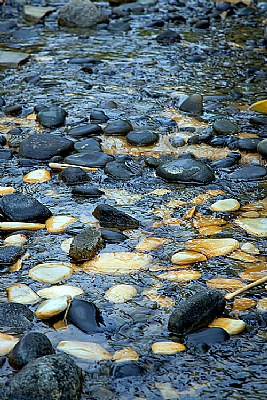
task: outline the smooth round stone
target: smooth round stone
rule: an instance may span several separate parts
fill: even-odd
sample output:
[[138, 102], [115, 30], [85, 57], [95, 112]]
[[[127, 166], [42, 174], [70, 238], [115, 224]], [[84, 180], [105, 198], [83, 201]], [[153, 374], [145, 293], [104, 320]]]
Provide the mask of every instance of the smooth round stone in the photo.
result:
[[254, 116], [249, 119], [249, 123], [254, 124], [263, 125], [267, 125], [267, 116]]
[[103, 229], [101, 231], [101, 235], [105, 242], [110, 243], [120, 243], [129, 238], [121, 232], [115, 230]]
[[59, 127], [64, 125], [66, 117], [67, 117], [67, 112], [63, 109], [60, 107], [56, 106], [52, 106], [50, 107], [46, 107], [41, 110], [37, 115], [37, 121], [41, 123], [44, 126], [50, 128], [54, 128]]
[[231, 167], [237, 164], [237, 160], [236, 160], [233, 158], [227, 156], [225, 158], [214, 161], [209, 164], [212, 168], [213, 169], [217, 170]]
[[91, 198], [98, 198], [105, 194], [105, 192], [100, 190], [94, 186], [89, 184], [85, 184], [81, 185], [78, 185], [74, 187], [73, 186], [72, 193], [73, 195], [86, 197]]
[[52, 345], [50, 341], [44, 334], [36, 332], [30, 332], [22, 337], [20, 341], [16, 344], [10, 353], [8, 357], [9, 363], [14, 369], [19, 370], [31, 361], [37, 358], [55, 353]]
[[191, 184], [189, 183], [203, 184], [212, 182], [215, 178], [213, 171], [205, 164], [200, 161], [192, 159], [177, 159], [179, 160], [169, 162], [160, 166], [156, 170], [156, 175], [168, 181]]
[[210, 344], [221, 343], [227, 341], [230, 337], [226, 330], [225, 330], [221, 328], [207, 328], [200, 331], [186, 335], [186, 343], [190, 345]]
[[212, 137], [210, 141], [209, 140], [209, 145], [213, 147], [225, 147], [227, 143], [227, 140], [223, 137]]
[[213, 130], [218, 134], [224, 135], [235, 134], [241, 131], [238, 125], [227, 119], [219, 119], [215, 121], [213, 125]]
[[134, 146], [150, 146], [158, 142], [159, 138], [159, 137], [158, 133], [153, 132], [149, 131], [133, 131], [129, 133], [128, 133], [126, 137], [128, 143]]
[[4, 195], [0, 201], [0, 208], [5, 217], [12, 221], [21, 222], [44, 222], [53, 215], [52, 214], [51, 211], [45, 206], [34, 198], [17, 193]]
[[169, 139], [169, 143], [174, 147], [175, 147], [175, 148], [184, 146], [186, 144], [185, 140], [182, 137], [176, 136], [174, 137], [173, 137]]
[[73, 136], [71, 137], [79, 138], [91, 136], [98, 135], [102, 133], [102, 127], [96, 124], [88, 124], [86, 125], [75, 127], [73, 128], [68, 131], [68, 135]]
[[202, 113], [203, 109], [203, 96], [199, 94], [194, 94], [190, 96], [180, 105], [179, 109], [182, 111], [195, 115]]
[[240, 207], [240, 203], [235, 199], [226, 199], [222, 200], [219, 200], [211, 205], [210, 208], [213, 211], [224, 212], [237, 211]]
[[91, 333], [102, 332], [105, 330], [106, 326], [102, 317], [99, 309], [92, 302], [88, 302], [84, 300], [80, 300], [74, 299], [71, 303], [67, 316], [68, 321], [84, 332], [87, 333]]
[[113, 136], [126, 136], [129, 132], [133, 130], [133, 126], [131, 124], [128, 120], [117, 120], [106, 124], [108, 125], [104, 128], [104, 132], [106, 135]]
[[66, 184], [71, 185], [75, 185], [78, 183], [82, 183], [90, 181], [90, 177], [88, 175], [82, 168], [76, 167], [68, 167], [60, 173], [59, 176]]
[[109, 117], [101, 110], [95, 110], [91, 112], [90, 117], [90, 121], [93, 123], [97, 123], [95, 124], [102, 123], [106, 123], [109, 119]]
[[4, 113], [7, 115], [11, 115], [15, 116], [21, 113], [22, 109], [22, 105], [18, 104], [16, 105], [15, 105], [4, 108]]
[[227, 175], [226, 178], [231, 180], [244, 181], [255, 181], [267, 178], [266, 177], [267, 169], [262, 166], [249, 164], [251, 165], [245, 165], [241, 167], [235, 171]]
[[98, 104], [98, 105], [100, 108], [111, 109], [116, 109], [118, 108], [118, 104], [114, 101], [110, 100], [111, 101], [104, 101]]
[[134, 171], [130, 170], [132, 169], [122, 161], [113, 161], [106, 164], [106, 165], [104, 170], [106, 174], [110, 176], [115, 179], [125, 180], [129, 180], [134, 177], [135, 177], [139, 174]]
[[96, 152], [102, 151], [101, 146], [101, 140], [100, 140], [97, 138], [89, 138], [75, 143], [74, 145], [74, 149], [78, 152], [83, 152], [98, 151]]
[[259, 153], [263, 158], [267, 158], [267, 139], [265, 139], [261, 141], [260, 142], [257, 147], [257, 150]]
[[24, 252], [22, 248], [19, 246], [2, 246], [4, 247], [0, 247], [0, 270], [5, 267], [12, 265], [21, 257]]
[[175, 43], [180, 42], [181, 38], [179, 34], [177, 32], [170, 30], [168, 30], [161, 33], [156, 37], [156, 41], [161, 44], [166, 45], [172, 44]]
[[0, 303], [0, 327], [6, 329], [11, 328], [19, 332], [31, 329], [33, 318], [34, 320], [34, 314], [26, 305], [17, 303]]
[[261, 139], [255, 138], [239, 138], [237, 141], [237, 148], [241, 151], [252, 152], [256, 152], [258, 151], [257, 148], [259, 144], [261, 141]]
[[113, 157], [103, 152], [93, 152], [87, 153], [79, 153], [66, 157], [64, 161], [69, 164], [78, 165], [89, 167], [103, 167], [109, 162], [113, 160]]
[[27, 158], [41, 160], [48, 160], [54, 156], [65, 155], [72, 151], [73, 147], [73, 142], [61, 136], [49, 134], [41, 133], [43, 134], [35, 134], [30, 136], [21, 142], [19, 150], [19, 156]]

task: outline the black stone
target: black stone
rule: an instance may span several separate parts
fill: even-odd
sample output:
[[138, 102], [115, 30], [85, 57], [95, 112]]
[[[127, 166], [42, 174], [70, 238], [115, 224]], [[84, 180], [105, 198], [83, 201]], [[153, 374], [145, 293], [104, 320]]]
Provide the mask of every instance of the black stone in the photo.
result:
[[90, 117], [90, 121], [93, 123], [97, 123], [95, 124], [102, 123], [106, 123], [109, 119], [109, 117], [101, 110], [95, 110], [91, 112]]
[[104, 132], [106, 135], [113, 136], [124, 136], [126, 135], [133, 130], [133, 127], [129, 121], [125, 120], [117, 120], [106, 124], [108, 125], [104, 128]]
[[159, 134], [155, 132], [143, 130], [139, 130], [141, 131], [133, 131], [127, 134], [126, 138], [128, 143], [134, 146], [149, 146], [154, 144], [158, 142], [159, 138]]
[[7, 149], [0, 149], [0, 161], [6, 161], [11, 160], [13, 156], [13, 152], [11, 150]]
[[125, 362], [117, 364], [113, 367], [112, 374], [115, 379], [121, 379], [134, 376], [142, 376], [145, 372], [145, 368], [141, 365], [139, 363], [133, 362]]
[[120, 211], [113, 207], [106, 204], [99, 204], [93, 212], [94, 217], [98, 219], [101, 227], [108, 228], [113, 228], [121, 230], [132, 229], [137, 229], [139, 226], [139, 221], [125, 213]]
[[102, 151], [101, 146], [101, 140], [98, 138], [89, 138], [75, 143], [74, 145], [74, 149], [78, 152], [82, 153], [83, 152], [88, 152], [95, 151], [97, 152]]
[[205, 164], [201, 161], [187, 158], [188, 159], [179, 159], [175, 161], [168, 162], [159, 166], [156, 170], [156, 175], [168, 181], [175, 182], [191, 184], [191, 183], [202, 184], [208, 183], [212, 182], [215, 178], [213, 171]]
[[208, 20], [201, 20], [199, 21], [194, 24], [194, 28], [197, 29], [208, 29], [210, 25], [210, 21]]
[[180, 42], [181, 38], [179, 34], [177, 32], [170, 30], [168, 30], [161, 33], [156, 37], [156, 41], [161, 44], [165, 45], [169, 45], [175, 43]]
[[22, 105], [13, 105], [15, 106], [10, 106], [5, 108], [4, 111], [5, 114], [8, 115], [19, 115], [21, 113], [22, 109]]
[[19, 246], [2, 246], [4, 247], [0, 247], [0, 269], [2, 269], [4, 267], [12, 265], [21, 257], [24, 252], [23, 248]]
[[21, 339], [14, 347], [11, 351], [8, 356], [9, 363], [14, 369], [19, 370], [27, 364], [37, 358], [42, 357], [48, 355], [54, 354], [55, 352], [52, 345], [50, 341], [44, 334], [36, 332], [31, 332], [24, 335]]
[[240, 132], [240, 130], [239, 126], [235, 123], [227, 119], [219, 119], [215, 121], [213, 125], [213, 129], [217, 134], [222, 135], [236, 134], [236, 133]]
[[75, 236], [70, 246], [69, 254], [71, 258], [78, 262], [83, 262], [92, 259], [99, 251], [103, 247], [103, 243], [100, 230], [94, 227], [88, 227]]
[[237, 147], [240, 151], [253, 152], [257, 152], [257, 147], [258, 145], [261, 141], [261, 139], [255, 138], [238, 138], [237, 141]]
[[260, 142], [257, 147], [257, 150], [261, 156], [265, 159], [267, 158], [267, 139], [265, 139], [261, 141]]
[[4, 105], [5, 106], [6, 103], [4, 98], [1, 96], [0, 97], [0, 107], [1, 109]]
[[6, 142], [6, 137], [4, 135], [0, 134], [0, 146], [4, 146], [5, 145], [7, 141]]
[[195, 345], [206, 344], [210, 344], [221, 343], [227, 341], [230, 337], [226, 330], [216, 327], [214, 328], [207, 328], [197, 332], [186, 335], [185, 340], [186, 340], [186, 344], [195, 346]]
[[181, 335], [187, 334], [209, 325], [214, 319], [222, 314], [225, 308], [226, 302], [224, 296], [219, 291], [211, 290], [204, 290], [191, 296], [179, 304], [177, 308], [173, 311], [169, 319], [168, 328], [172, 332]]
[[71, 185], [75, 185], [78, 183], [82, 183], [90, 181], [90, 177], [88, 175], [82, 168], [76, 167], [68, 167], [62, 171], [59, 175], [59, 176], [66, 184]]
[[114, 161], [107, 163], [104, 170], [106, 174], [110, 176], [115, 179], [126, 180], [128, 180], [138, 175], [140, 173], [133, 170], [127, 165], [126, 165], [124, 161]]
[[91, 64], [84, 64], [82, 68], [81, 69], [83, 72], [91, 74], [94, 72], [91, 66]]
[[249, 119], [249, 123], [253, 124], [262, 125], [267, 125], [267, 116], [254, 116]]
[[66, 117], [67, 117], [67, 112], [63, 109], [61, 107], [55, 106], [49, 106], [51, 107], [46, 107], [39, 111], [37, 115], [37, 121], [41, 123], [44, 126], [50, 128], [54, 128], [59, 127], [64, 125]]
[[213, 169], [217, 170], [218, 169], [228, 168], [233, 166], [237, 164], [238, 162], [238, 160], [232, 157], [226, 156], [228, 157], [214, 161], [209, 164], [212, 168]]
[[202, 113], [203, 111], [203, 96], [199, 94], [194, 94], [190, 96], [185, 100], [183, 101], [179, 108], [182, 111], [189, 113], [193, 115], [197, 115]]
[[223, 137], [212, 137], [209, 141], [209, 145], [213, 147], [225, 147], [227, 144], [227, 139]]
[[31, 328], [32, 323], [34, 316], [34, 314], [26, 305], [17, 303], [9, 302], [11, 303], [0, 303], [0, 327], [2, 328], [15, 330], [16, 332], [20, 333]]
[[4, 195], [0, 201], [0, 208], [3, 214], [7, 219], [11, 221], [26, 222], [38, 222], [42, 223], [52, 216], [52, 214], [50, 210], [36, 199], [32, 197], [17, 193]]
[[110, 243], [120, 243], [129, 238], [121, 232], [114, 230], [102, 229], [101, 231], [101, 235], [105, 242]]
[[74, 58], [69, 60], [69, 64], [78, 64], [76, 65], [87, 64], [98, 65], [103, 63], [103, 61], [101, 60], [90, 58]]
[[43, 134], [38, 134], [32, 135], [26, 139], [21, 142], [19, 150], [19, 154], [21, 157], [30, 158], [41, 160], [48, 160], [55, 156], [68, 154], [73, 148], [73, 142], [61, 136], [42, 133]]
[[99, 125], [95, 124], [88, 124], [86, 125], [80, 126], [73, 128], [68, 131], [68, 135], [69, 135], [76, 138], [86, 137], [91, 136], [98, 135], [102, 133], [102, 129]]
[[118, 108], [118, 104], [114, 101], [110, 100], [111, 101], [104, 101], [99, 103], [98, 105], [100, 108], [111, 109], [116, 109]]
[[94, 151], [90, 152], [78, 153], [77, 154], [71, 155], [65, 158], [65, 162], [69, 164], [78, 165], [89, 167], [103, 167], [109, 162], [113, 160], [113, 156], [111, 156], [103, 152], [99, 152]]
[[267, 171], [265, 167], [257, 165], [249, 164], [250, 165], [245, 165], [241, 167], [235, 171], [227, 175], [226, 178], [230, 180], [245, 181], [255, 181], [259, 180], [266, 179]]
[[67, 320], [81, 330], [86, 333], [91, 333], [102, 332], [105, 330], [106, 326], [103, 319], [100, 311], [94, 303], [83, 300], [74, 299], [71, 303], [67, 316]]
[[105, 192], [100, 190], [94, 186], [89, 184], [85, 184], [81, 185], [78, 185], [73, 187], [72, 190], [72, 194], [77, 196], [81, 196], [91, 198], [98, 198], [105, 194]]
[[38, 358], [30, 362], [7, 383], [2, 392], [3, 400], [74, 400], [80, 400], [82, 395], [83, 383], [83, 377], [81, 368], [79, 368], [71, 358], [64, 354], [55, 354]]

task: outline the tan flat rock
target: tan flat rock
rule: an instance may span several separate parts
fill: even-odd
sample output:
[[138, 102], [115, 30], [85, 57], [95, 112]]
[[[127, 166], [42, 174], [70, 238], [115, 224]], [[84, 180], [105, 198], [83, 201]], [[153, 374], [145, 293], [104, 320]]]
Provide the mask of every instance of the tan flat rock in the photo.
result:
[[267, 275], [267, 264], [265, 263], [261, 263], [252, 267], [247, 268], [246, 270], [239, 274], [239, 275], [241, 278], [250, 282], [252, 282], [262, 278]]
[[196, 204], [204, 204], [208, 199], [213, 197], [219, 195], [225, 194], [225, 192], [221, 190], [208, 190], [203, 193], [200, 194], [191, 200], [191, 203]]
[[63, 231], [69, 226], [78, 221], [77, 220], [76, 218], [70, 216], [66, 216], [62, 215], [63, 216], [54, 216], [46, 220], [46, 228], [48, 232], [53, 233], [59, 233]]
[[15, 284], [6, 288], [9, 302], [13, 302], [23, 304], [34, 304], [38, 302], [39, 302], [40, 298], [30, 287], [25, 284]]
[[219, 200], [214, 203], [210, 206], [210, 208], [212, 211], [221, 212], [228, 212], [237, 211], [240, 207], [240, 203], [235, 199], [222, 199], [224, 200]]
[[23, 246], [27, 241], [27, 237], [23, 234], [15, 234], [7, 237], [6, 238], [3, 243], [5, 245], [19, 246]]
[[72, 273], [73, 271], [69, 264], [65, 263], [56, 263], [50, 262], [52, 263], [45, 263], [36, 265], [36, 266], [29, 270], [29, 276], [33, 279], [43, 282], [51, 283], [57, 283], [64, 279], [68, 278]]
[[256, 301], [253, 300], [248, 298], [239, 298], [234, 300], [233, 309], [233, 311], [244, 311], [248, 309], [252, 308], [257, 305]]
[[167, 308], [172, 307], [176, 304], [175, 303], [171, 298], [167, 296], [163, 296], [156, 293], [148, 293], [144, 295], [150, 300], [156, 303], [162, 308]]
[[129, 361], [137, 361], [139, 358], [139, 356], [137, 352], [130, 348], [127, 347], [116, 351], [113, 356], [113, 360], [118, 363], [120, 362]]
[[194, 239], [187, 242], [185, 244], [186, 249], [196, 251], [201, 253], [208, 257], [212, 257], [226, 255], [230, 253], [239, 248], [239, 243], [237, 240], [230, 238], [225, 238], [223, 239]]
[[190, 264], [207, 260], [207, 257], [204, 255], [200, 253], [192, 251], [188, 251], [184, 250], [186, 251], [180, 251], [176, 253], [172, 256], [171, 260], [173, 264], [182, 264], [180, 265]]
[[105, 293], [104, 297], [109, 301], [115, 303], [122, 303], [126, 302], [130, 300], [134, 297], [136, 296], [137, 292], [136, 288], [134, 286], [125, 284], [118, 284], [113, 286]]
[[252, 243], [248, 242], [245, 243], [241, 245], [241, 250], [247, 253], [251, 254], [256, 255], [260, 254], [260, 252], [258, 248]]
[[250, 263], [254, 263], [260, 261], [259, 259], [253, 256], [252, 255], [240, 250], [236, 250], [238, 251], [235, 251], [228, 256], [230, 258], [246, 262]]
[[201, 273], [199, 271], [187, 270], [184, 270], [180, 271], [172, 271], [164, 273], [158, 276], [159, 279], [163, 280], [167, 280], [177, 282], [185, 282], [198, 279], [201, 277]]
[[0, 186], [0, 196], [6, 195], [7, 194], [11, 194], [15, 192], [15, 188], [11, 187], [6, 187]]
[[60, 297], [52, 298], [44, 301], [40, 304], [35, 313], [36, 317], [40, 319], [48, 319], [53, 317], [61, 313], [67, 309], [69, 300], [71, 299], [70, 296], [62, 296]]
[[246, 328], [246, 324], [245, 322], [241, 320], [237, 320], [228, 318], [217, 318], [208, 326], [211, 327], [219, 327], [225, 329], [228, 333], [230, 335], [234, 335], [242, 333], [245, 329]]
[[198, 231], [199, 235], [204, 236], [210, 236], [215, 235], [223, 231], [223, 227], [214, 225], [210, 225], [212, 226], [200, 227]]
[[165, 238], [147, 237], [149, 238], [145, 238], [139, 242], [136, 246], [136, 250], [141, 251], [153, 251], [161, 247], [164, 243], [169, 242], [169, 240]]
[[261, 299], [260, 299], [257, 304], [256, 309], [257, 307], [258, 311], [262, 312], [266, 312], [267, 310], [267, 299], [266, 297]]
[[21, 339], [16, 338], [15, 336], [3, 333], [0, 333], [0, 356], [4, 356], [8, 354], [19, 341]]
[[242, 282], [243, 281], [237, 279], [223, 278], [213, 278], [206, 282], [206, 284], [210, 287], [220, 289], [229, 289], [227, 290], [238, 289], [244, 287], [246, 284]]
[[262, 237], [266, 237], [267, 235], [267, 218], [241, 218], [235, 220], [235, 223], [240, 227], [249, 233], [256, 236]]
[[90, 342], [72, 341], [62, 341], [58, 344], [57, 349], [75, 357], [87, 360], [96, 361], [109, 360], [113, 359], [112, 358], [111, 354], [97, 343]]
[[170, 355], [175, 354], [178, 352], [184, 351], [187, 349], [186, 348], [183, 344], [175, 342], [161, 341], [163, 342], [156, 342], [152, 344], [152, 352], [155, 354], [159, 354]]
[[50, 180], [51, 179], [51, 175], [49, 171], [45, 169], [41, 168], [43, 169], [37, 169], [33, 171], [30, 172], [23, 177], [24, 182], [29, 183], [42, 183]]
[[43, 298], [48, 299], [64, 296], [68, 296], [72, 298], [73, 298], [84, 293], [84, 291], [80, 288], [76, 286], [66, 285], [56, 285], [42, 289], [38, 291], [37, 292], [38, 295]]
[[34, 231], [42, 229], [46, 228], [44, 224], [35, 223], [17, 222], [0, 222], [0, 231], [8, 231], [27, 230]]

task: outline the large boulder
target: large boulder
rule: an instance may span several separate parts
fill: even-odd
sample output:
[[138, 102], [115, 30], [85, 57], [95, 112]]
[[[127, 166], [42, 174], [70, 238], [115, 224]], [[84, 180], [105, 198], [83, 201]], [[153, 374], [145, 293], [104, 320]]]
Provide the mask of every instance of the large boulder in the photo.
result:
[[62, 26], [73, 27], [88, 28], [92, 27], [101, 22], [103, 22], [108, 18], [89, 0], [70, 0], [66, 5], [61, 8], [58, 14], [58, 24]]

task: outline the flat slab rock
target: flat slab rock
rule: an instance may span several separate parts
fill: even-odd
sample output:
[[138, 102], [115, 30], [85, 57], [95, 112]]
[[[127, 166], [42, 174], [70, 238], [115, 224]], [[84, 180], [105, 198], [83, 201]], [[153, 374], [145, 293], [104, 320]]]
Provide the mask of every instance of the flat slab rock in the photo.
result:
[[26, 20], [30, 21], [37, 22], [41, 20], [47, 15], [57, 10], [53, 7], [39, 7], [27, 5], [25, 5], [24, 8], [24, 15]]
[[37, 135], [32, 135], [27, 138], [21, 142], [19, 150], [19, 155], [23, 157], [34, 159], [43, 160], [48, 160], [52, 157], [58, 155], [65, 155], [70, 152], [73, 148], [73, 142], [60, 136], [42, 133]]
[[267, 174], [267, 170], [265, 167], [257, 165], [244, 165], [226, 176], [226, 179], [240, 181], [255, 181], [265, 179]]
[[109, 162], [113, 160], [113, 157], [103, 152], [101, 152], [93, 151], [89, 153], [83, 152], [85, 153], [79, 153], [71, 155], [65, 158], [64, 162], [68, 164], [74, 165], [78, 165], [88, 167], [105, 167], [105, 165]]
[[93, 216], [99, 220], [100, 226], [106, 228], [110, 228], [122, 230], [131, 229], [137, 229], [139, 226], [139, 221], [127, 214], [113, 207], [106, 204], [99, 204], [93, 212]]
[[16, 68], [21, 64], [27, 61], [30, 57], [30, 55], [25, 53], [19, 52], [4, 51], [0, 51], [0, 67], [15, 68]]

